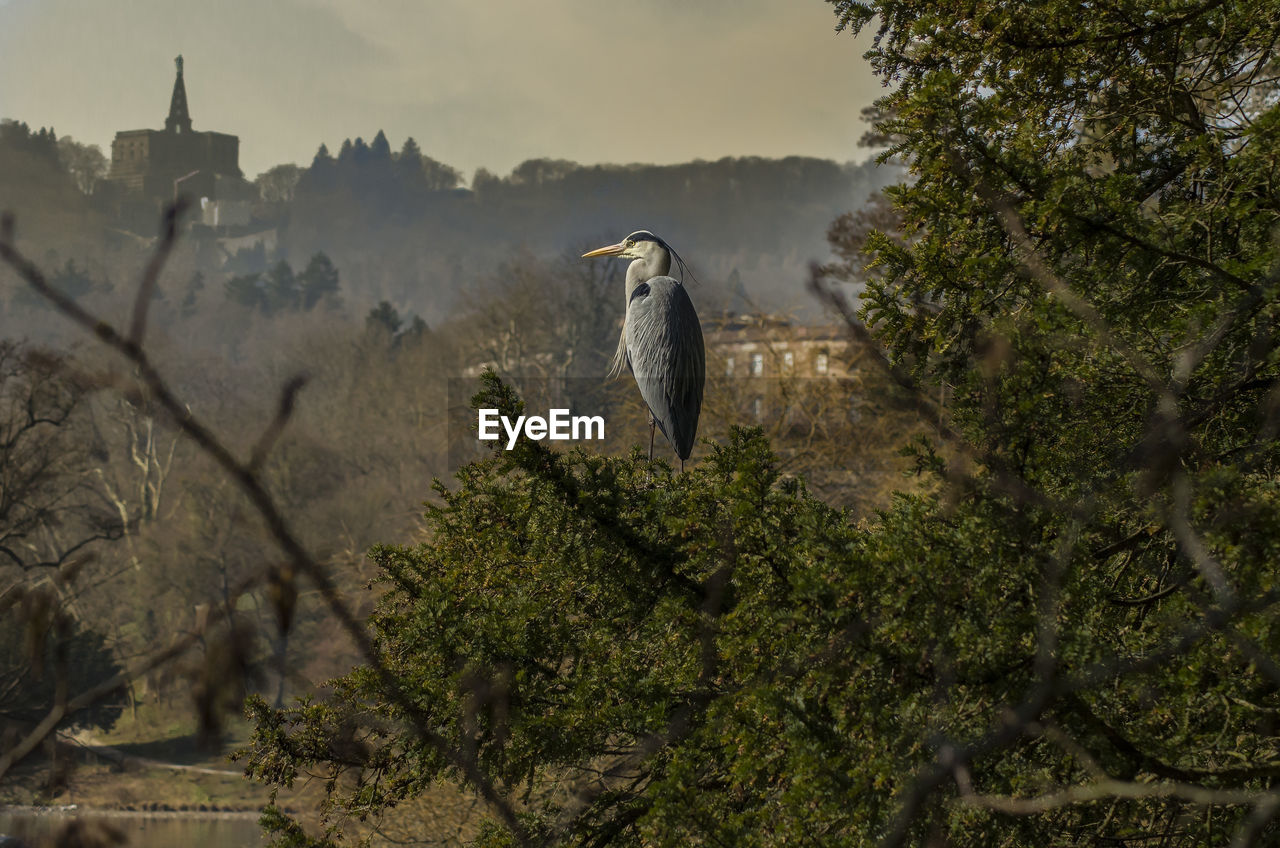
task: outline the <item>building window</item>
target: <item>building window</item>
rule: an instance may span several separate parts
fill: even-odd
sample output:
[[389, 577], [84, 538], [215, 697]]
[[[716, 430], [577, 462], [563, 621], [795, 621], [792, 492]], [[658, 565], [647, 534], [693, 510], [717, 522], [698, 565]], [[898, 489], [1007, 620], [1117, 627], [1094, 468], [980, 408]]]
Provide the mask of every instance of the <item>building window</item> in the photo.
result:
[[752, 411], [755, 418], [758, 421], [763, 419], [764, 407], [764, 402], [762, 397], [756, 397], [752, 402]]
[[764, 369], [764, 355], [761, 353], [753, 353], [751, 356], [751, 364], [750, 371], [752, 376], [762, 376]]
[[790, 373], [794, 365], [794, 354], [790, 351], [783, 352], [783, 365], [786, 372]]
[[734, 369], [734, 356], [730, 356], [726, 358], [725, 375], [727, 377], [732, 377]]
[[829, 355], [825, 353], [818, 353], [815, 359], [815, 372], [819, 375], [826, 375], [829, 370]]

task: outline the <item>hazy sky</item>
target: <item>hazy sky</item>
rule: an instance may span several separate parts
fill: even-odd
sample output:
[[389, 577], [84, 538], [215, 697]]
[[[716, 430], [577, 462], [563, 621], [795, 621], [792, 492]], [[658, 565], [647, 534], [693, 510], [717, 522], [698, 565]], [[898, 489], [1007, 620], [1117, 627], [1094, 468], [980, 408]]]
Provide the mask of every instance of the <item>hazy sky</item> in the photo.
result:
[[281, 161], [307, 164], [322, 141], [335, 151], [344, 138], [385, 133], [395, 149], [411, 134], [426, 153], [469, 174], [480, 165], [502, 174], [529, 157], [554, 157], [583, 162], [674, 162], [731, 155], [814, 155], [843, 161], [866, 158], [856, 143], [863, 129], [858, 110], [883, 92], [861, 56], [867, 40], [833, 32], [834, 16], [821, 0], [256, 0], [0, 0], [0, 117], [16, 118], [108, 149], [115, 130], [163, 127], [172, 87], [175, 55], [184, 55], [186, 85], [194, 129], [234, 133], [241, 138], [241, 167], [249, 178]]

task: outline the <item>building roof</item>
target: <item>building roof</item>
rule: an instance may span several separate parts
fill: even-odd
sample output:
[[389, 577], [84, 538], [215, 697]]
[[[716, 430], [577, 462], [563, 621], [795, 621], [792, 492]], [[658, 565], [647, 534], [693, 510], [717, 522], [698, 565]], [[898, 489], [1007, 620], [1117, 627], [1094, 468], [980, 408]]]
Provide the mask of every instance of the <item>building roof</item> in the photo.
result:
[[704, 323], [704, 333], [708, 343], [713, 345], [763, 341], [786, 342], [790, 341], [827, 342], [843, 342], [848, 340], [848, 328], [838, 324], [822, 325], [793, 324], [787, 317], [777, 315], [725, 313], [711, 318]]

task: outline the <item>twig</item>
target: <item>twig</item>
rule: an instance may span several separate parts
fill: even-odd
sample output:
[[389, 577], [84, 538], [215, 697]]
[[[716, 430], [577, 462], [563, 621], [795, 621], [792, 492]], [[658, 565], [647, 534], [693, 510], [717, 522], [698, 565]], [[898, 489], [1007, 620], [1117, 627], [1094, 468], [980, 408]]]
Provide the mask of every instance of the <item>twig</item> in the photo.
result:
[[1109, 779], [1101, 779], [1040, 796], [1025, 798], [960, 793], [960, 800], [965, 804], [1017, 815], [1032, 815], [1055, 809], [1112, 798], [1133, 799], [1163, 798], [1184, 800], [1197, 805], [1269, 805], [1273, 808], [1280, 800], [1280, 792], [1272, 790], [1262, 791], [1238, 789], [1211, 789], [1191, 784], [1172, 782], [1141, 783]]
[[260, 472], [268, 454], [284, 430], [287, 423], [293, 412], [298, 392], [304, 387], [308, 379], [305, 375], [296, 375], [286, 382], [282, 389], [277, 413], [262, 434], [253, 449], [247, 467], [250, 472], [256, 474]]
[[189, 208], [189, 201], [183, 198], [167, 208], [162, 219], [161, 236], [156, 248], [146, 268], [136, 296], [128, 339], [134, 346], [139, 346], [143, 343], [149, 309], [160, 274], [171, 253], [177, 237], [177, 225], [181, 215]]

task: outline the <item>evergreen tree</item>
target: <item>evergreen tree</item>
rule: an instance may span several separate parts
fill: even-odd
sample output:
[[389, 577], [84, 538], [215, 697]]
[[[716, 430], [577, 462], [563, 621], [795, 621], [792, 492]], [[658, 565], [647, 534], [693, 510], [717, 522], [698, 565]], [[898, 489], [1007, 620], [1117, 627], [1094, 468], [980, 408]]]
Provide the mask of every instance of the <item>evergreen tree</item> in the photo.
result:
[[397, 161], [407, 168], [414, 169], [420, 169], [421, 165], [422, 157], [421, 149], [415, 140], [411, 137], [407, 137], [401, 149], [396, 157]]
[[340, 303], [340, 285], [339, 272], [327, 255], [322, 252], [318, 252], [312, 256], [304, 270], [298, 276], [296, 282], [300, 307], [304, 310], [310, 310], [323, 301], [329, 308], [336, 308]]
[[326, 145], [322, 143], [316, 153], [310, 166], [299, 174], [293, 195], [301, 195], [307, 198], [307, 203], [315, 203], [318, 195], [322, 195], [333, 189], [334, 177], [337, 167], [337, 161], [330, 153]]
[[300, 295], [294, 273], [287, 261], [279, 260], [262, 279], [262, 289], [266, 304], [265, 311], [269, 313], [299, 308], [300, 303]]
[[322, 167], [326, 165], [332, 164], [334, 160], [329, 151], [326, 144], [322, 143], [313, 158], [312, 168]]
[[395, 171], [396, 181], [404, 193], [411, 196], [424, 192], [428, 189], [426, 174], [424, 170], [424, 159], [419, 147], [413, 138], [409, 137], [405, 141], [400, 151], [395, 158]]
[[366, 327], [369, 332], [385, 334], [389, 337], [393, 336], [400, 330], [403, 320], [398, 311], [389, 301], [383, 300], [369, 312], [366, 318]]
[[258, 273], [234, 276], [226, 282], [224, 287], [227, 299], [250, 309], [265, 312], [270, 312], [271, 303], [262, 280], [262, 275]]
[[[349, 157], [350, 163], [356, 166], [361, 167], [365, 166], [372, 158], [369, 146], [361, 137], [357, 137], [351, 147]], [[347, 148], [344, 143], [344, 150]]]
[[369, 157], [372, 162], [389, 162], [392, 157], [389, 143], [383, 131], [380, 129], [370, 145], [369, 152]]
[[227, 299], [268, 315], [290, 312], [309, 311], [322, 303], [332, 310], [341, 306], [339, 271], [322, 251], [312, 256], [304, 270], [296, 275], [287, 261], [281, 259], [265, 273], [256, 273], [234, 277], [225, 284]]

